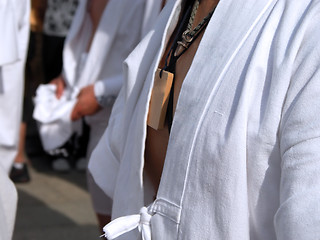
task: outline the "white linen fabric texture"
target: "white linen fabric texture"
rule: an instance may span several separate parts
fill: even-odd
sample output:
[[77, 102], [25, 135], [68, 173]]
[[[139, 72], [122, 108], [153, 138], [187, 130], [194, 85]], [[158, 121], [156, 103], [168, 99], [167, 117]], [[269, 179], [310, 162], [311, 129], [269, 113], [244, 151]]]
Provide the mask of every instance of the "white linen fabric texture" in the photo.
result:
[[1, 125], [0, 132], [0, 220], [0, 240], [10, 240], [12, 237], [15, 221], [17, 202], [17, 193], [14, 185], [8, 176], [10, 170], [15, 157], [17, 153], [19, 129], [21, 120], [22, 105], [24, 78], [24, 66], [25, 62], [29, 37], [29, 24], [30, 4], [30, 0], [0, 0], [0, 31], [2, 35], [0, 42], [0, 121]]
[[[81, 59], [87, 47], [92, 29], [90, 17], [87, 11], [87, 6], [88, 0], [80, 1], [71, 27], [67, 36], [63, 52], [63, 76], [67, 84], [66, 90], [63, 94], [63, 99], [56, 99], [52, 87], [48, 85], [38, 87], [45, 88], [45, 95], [37, 94], [35, 101], [34, 118], [39, 121], [40, 135], [45, 149], [49, 150], [60, 146], [70, 137], [73, 132], [73, 124], [70, 118], [71, 112], [76, 102], [77, 92], [82, 88], [91, 84], [99, 84], [104, 96], [115, 98], [118, 94], [122, 85], [123, 80], [122, 69], [122, 63], [128, 55], [139, 42], [143, 31], [142, 24], [145, 7], [145, 0], [110, 0], [102, 16], [86, 59], [83, 65]], [[92, 127], [100, 127], [102, 133], [107, 125], [113, 102], [97, 114], [85, 118], [87, 123]], [[54, 102], [51, 108], [49, 101]]]
[[[150, 29], [159, 14], [161, 7], [161, 2], [157, 0], [144, 0], [144, 6], [139, 8], [139, 4], [135, 5], [131, 3], [131, 8], [135, 6], [138, 9], [131, 9], [134, 13], [131, 18], [136, 20], [135, 21], [127, 20], [131, 24], [130, 26], [127, 22], [126, 26], [132, 28], [132, 31], [136, 30], [136, 34], [141, 34], [137, 42], [133, 44], [128, 40], [121, 44], [121, 43], [114, 46], [123, 49], [124, 44], [128, 44], [131, 46], [130, 53], [141, 39]], [[88, 186], [89, 191], [92, 198], [92, 201], [95, 212], [105, 215], [111, 215], [112, 202], [110, 198], [106, 196], [101, 189], [97, 186], [92, 177], [88, 174], [87, 178]], [[90, 118], [91, 126], [90, 137], [90, 141], [87, 152], [89, 158], [92, 151], [100, 139], [108, 123], [109, 117], [113, 103], [106, 107], [107, 112], [107, 116], [103, 111], [104, 116], [95, 116], [96, 119]], [[113, 92], [110, 88], [112, 86], [105, 81], [99, 81], [95, 83], [95, 93], [97, 96], [96, 87], [103, 90], [104, 94], [108, 93], [108, 91]], [[118, 82], [122, 83], [124, 78], [123, 74], [119, 72], [119, 74], [113, 80], [114, 82]], [[119, 66], [119, 71], [122, 70], [122, 63], [125, 59], [123, 57], [117, 66]], [[116, 90], [116, 95], [105, 95], [108, 97], [115, 98], [119, 91], [120, 90]], [[124, 7], [123, 11], [128, 11]], [[128, 30], [123, 30], [129, 34]], [[100, 122], [94, 120], [98, 120], [101, 119]], [[118, 69], [113, 68], [114, 71]], [[141, 21], [143, 22], [138, 22], [139, 19]], [[141, 13], [143, 18], [141, 19]], [[117, 77], [120, 80], [116, 80]], [[123, 54], [125, 58], [126, 56]]]
[[0, 104], [0, 121], [1, 125], [0, 132], [0, 161], [6, 171], [9, 172], [17, 152], [19, 133], [22, 111], [23, 92], [24, 80], [24, 68], [26, 59], [28, 42], [29, 40], [29, 28], [30, 2], [27, 0], [18, 1], [18, 0], [11, 1], [5, 0], [0, 0], [0, 30], [3, 37], [0, 42]]
[[14, 8], [11, 2], [7, 0], [1, 0], [0, 3], [0, 28], [3, 33], [7, 33], [6, 34], [7, 37], [2, 39], [1, 41], [0, 50], [0, 66], [11, 63], [17, 61], [18, 61], [19, 57], [18, 48], [17, 28], [16, 21], [13, 10]]
[[10, 180], [6, 171], [2, 166], [0, 163], [0, 240], [11, 240], [15, 223], [16, 210], [17, 206], [17, 192], [15, 187], [12, 181]]
[[[161, 181], [156, 199], [149, 208], [151, 232], [151, 239], [180, 239], [269, 240], [276, 239], [281, 240], [320, 239], [320, 153], [320, 122], [317, 117], [320, 110], [320, 27], [320, 2], [315, 0], [296, 1], [286, 0], [221, 0], [207, 27], [191, 66], [182, 86], [173, 122]], [[144, 154], [148, 108], [155, 72], [168, 41], [177, 23], [181, 9], [181, 0], [168, 2], [154, 28], [130, 55], [125, 62], [126, 79], [114, 106], [107, 128], [91, 157], [99, 159], [89, 165], [91, 173], [100, 187], [113, 199], [112, 219], [138, 213], [147, 203], [143, 200], [145, 182], [143, 178]], [[136, 230], [124, 234], [115, 239], [137, 239], [140, 233]]]
[[[39, 135], [40, 135], [43, 148], [47, 151], [55, 149], [59, 147], [65, 143], [70, 137], [74, 132], [81, 134], [81, 128], [80, 121], [77, 121], [73, 124], [70, 119], [71, 112], [76, 102], [76, 99], [79, 92], [78, 88], [73, 89], [73, 91], [66, 91], [60, 99], [57, 99], [55, 94], [56, 90], [56, 86], [52, 84], [40, 84], [36, 91], [36, 96], [34, 99], [35, 108], [33, 114], [33, 118], [39, 122]], [[72, 96], [68, 96], [69, 93]]]

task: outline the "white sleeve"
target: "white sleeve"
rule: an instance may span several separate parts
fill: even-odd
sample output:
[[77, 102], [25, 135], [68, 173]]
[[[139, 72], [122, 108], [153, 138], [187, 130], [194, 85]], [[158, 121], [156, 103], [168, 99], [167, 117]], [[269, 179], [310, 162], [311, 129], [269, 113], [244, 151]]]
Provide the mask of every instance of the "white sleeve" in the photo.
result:
[[281, 155], [282, 156], [281, 169], [280, 196], [280, 206], [274, 218], [274, 223], [277, 239], [285, 240], [318, 239], [320, 235], [320, 123], [319, 119], [320, 107], [320, 43], [319, 45], [320, 33], [315, 23], [314, 28], [306, 31], [307, 35], [301, 41], [301, 46], [299, 47], [293, 69], [293, 73], [283, 109], [282, 119], [279, 131]]
[[97, 81], [94, 85], [94, 93], [99, 103], [102, 107], [107, 107], [112, 105], [119, 92], [123, 82], [123, 78], [122, 74], [118, 74], [118, 75], [112, 78], [108, 78], [101, 81]]
[[15, 62], [19, 59], [17, 28], [15, 13], [15, 6], [11, 0], [4, 1], [0, 1], [0, 31], [3, 36], [1, 39], [0, 50], [1, 54], [0, 55], [0, 66], [1, 66]]
[[19, 12], [19, 19], [18, 24], [19, 30], [18, 34], [19, 38], [19, 58], [24, 61], [26, 61], [26, 55], [27, 57], [29, 39], [30, 29], [30, 20], [29, 22], [30, 16], [30, 0], [29, 0], [18, 1], [21, 2], [17, 7], [19, 9], [18, 14]]

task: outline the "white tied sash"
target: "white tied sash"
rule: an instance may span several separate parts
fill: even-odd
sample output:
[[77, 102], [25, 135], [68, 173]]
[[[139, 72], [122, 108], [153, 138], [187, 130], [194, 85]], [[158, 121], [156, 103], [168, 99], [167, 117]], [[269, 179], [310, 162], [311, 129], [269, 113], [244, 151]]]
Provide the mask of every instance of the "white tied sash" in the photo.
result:
[[127, 216], [120, 217], [114, 220], [108, 224], [102, 230], [106, 233], [100, 237], [104, 237], [109, 240], [112, 240], [123, 234], [128, 232], [136, 228], [138, 228], [139, 232], [141, 233], [142, 237], [143, 240], [151, 240], [151, 231], [150, 222], [152, 215], [150, 215], [147, 208], [143, 207], [140, 211], [140, 214], [131, 215]]

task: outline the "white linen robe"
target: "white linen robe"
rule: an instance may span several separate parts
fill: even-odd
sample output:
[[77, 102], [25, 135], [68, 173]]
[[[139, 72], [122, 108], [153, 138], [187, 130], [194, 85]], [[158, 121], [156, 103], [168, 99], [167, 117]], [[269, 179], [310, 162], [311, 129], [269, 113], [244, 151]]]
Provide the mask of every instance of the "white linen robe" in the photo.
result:
[[[312, 0], [297, 1], [285, 0], [220, 0], [207, 28], [182, 86], [173, 122], [161, 181], [156, 199], [148, 209], [151, 216], [151, 234], [153, 240], [164, 239], [216, 239], [303, 240], [320, 239], [320, 122], [318, 116], [320, 109], [320, 13], [320, 1]], [[139, 209], [147, 203], [143, 202], [144, 181], [143, 174], [147, 114], [155, 71], [168, 40], [176, 25], [180, 11], [181, 0], [168, 2], [154, 28], [125, 61], [126, 80], [115, 103], [107, 129], [93, 153], [92, 158], [102, 159], [88, 166], [98, 184], [114, 200], [112, 218], [131, 214], [139, 214]], [[116, 239], [135, 239], [136, 230]]]
[[[118, 95], [123, 82], [122, 67], [122, 63], [129, 54], [139, 42], [142, 36], [150, 27], [142, 22], [152, 22], [155, 0], [110, 0], [107, 5], [95, 34], [84, 66], [80, 66], [81, 54], [85, 52], [90, 38], [92, 29], [90, 17], [87, 11], [87, 0], [80, 1], [69, 32], [66, 38], [63, 53], [63, 76], [67, 84], [67, 88], [61, 100], [57, 101], [56, 107], [50, 102], [54, 97], [55, 91], [48, 91], [53, 97], [48, 100], [47, 91], [43, 99], [36, 99], [36, 105], [34, 113], [34, 118], [41, 122], [40, 133], [45, 149], [49, 150], [61, 146], [71, 135], [73, 130], [71, 122], [70, 115], [76, 101], [77, 94], [80, 89], [88, 85], [101, 81], [104, 87], [104, 96], [114, 98]], [[94, 115], [85, 118], [88, 123], [93, 129], [91, 136], [96, 139], [91, 145], [95, 145], [106, 127], [113, 103], [113, 100], [110, 105]], [[148, 3], [148, 10], [144, 7]], [[63, 130], [56, 131], [62, 127]]]
[[29, 0], [0, 0], [0, 31], [1, 35], [0, 44], [0, 132], [0, 240], [11, 240], [14, 227], [17, 203], [17, 193], [14, 185], [8, 176], [12, 164], [17, 153], [19, 129], [21, 120], [24, 78], [24, 66], [26, 58], [29, 32], [29, 20], [30, 4]]
[[0, 0], [0, 33], [1, 31], [0, 48], [0, 127], [0, 163], [8, 173], [17, 153], [17, 149], [19, 138], [19, 133], [22, 111], [22, 107], [24, 83], [24, 68], [26, 59], [29, 36], [29, 24], [30, 4], [30, 0], [14, 0], [10, 1], [6, 0]]

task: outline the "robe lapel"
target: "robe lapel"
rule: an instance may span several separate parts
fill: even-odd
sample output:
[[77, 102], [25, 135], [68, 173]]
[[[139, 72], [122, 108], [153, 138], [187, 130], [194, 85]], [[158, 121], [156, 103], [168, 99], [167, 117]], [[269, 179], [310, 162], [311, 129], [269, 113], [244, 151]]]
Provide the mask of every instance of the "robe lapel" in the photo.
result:
[[[66, 38], [64, 47], [63, 52], [63, 60], [67, 67], [63, 69], [66, 82], [71, 86], [73, 86], [75, 82], [75, 78], [77, 66], [77, 63], [79, 59], [80, 54], [79, 49], [83, 49], [83, 45], [79, 47], [80, 44], [79, 39], [81, 35], [81, 28], [86, 16], [87, 12], [87, 0], [82, 0], [84, 1], [80, 1], [75, 15], [73, 19], [72, 25], [68, 34]], [[91, 29], [86, 28], [86, 32]]]
[[[253, 0], [221, 0], [214, 14], [211, 19], [206, 31], [201, 41], [188, 73], [184, 81], [178, 103], [178, 108], [180, 100], [185, 104], [190, 102], [190, 92], [199, 93], [201, 90], [201, 106], [206, 106], [214, 96], [226, 72], [236, 57], [239, 51], [262, 17], [266, 18], [277, 0], [261, 0], [257, 1]], [[204, 109], [199, 108], [195, 108], [200, 121], [201, 113]], [[195, 76], [197, 80], [195, 85]]]
[[87, 10], [87, 6], [88, 0], [80, 1], [75, 15], [72, 22], [72, 25], [66, 39], [63, 51], [63, 60], [66, 64], [63, 70], [66, 82], [72, 87], [79, 81], [76, 78], [77, 66], [79, 62], [81, 54], [86, 48], [92, 31], [91, 22], [88, 15]]
[[[124, 146], [121, 155], [121, 165], [116, 177], [117, 186], [114, 191], [108, 192], [118, 200], [114, 202], [113, 209], [119, 210], [112, 217], [122, 216], [130, 212], [134, 213], [138, 211], [144, 203], [143, 200], [143, 168], [144, 162], [143, 158], [144, 152], [144, 140], [131, 141], [138, 136], [145, 136], [146, 132], [146, 123], [148, 112], [148, 104], [150, 99], [155, 71], [158, 65], [160, 58], [159, 49], [160, 45], [163, 47], [170, 36], [166, 37], [162, 36], [165, 28], [168, 32], [172, 32], [175, 26], [172, 23], [177, 21], [178, 14], [170, 12], [173, 9], [179, 8], [179, 2], [182, 0], [170, 0], [160, 15], [157, 22], [152, 29], [142, 41], [128, 57], [124, 63], [124, 73], [127, 77], [119, 96], [113, 108], [113, 117], [117, 114], [119, 109], [123, 110], [124, 114], [121, 119], [124, 123], [119, 130], [127, 140], [121, 142]], [[124, 192], [132, 193], [132, 189], [134, 189], [134, 201], [129, 197], [125, 198], [122, 196]], [[109, 168], [110, 176], [114, 175], [114, 169]], [[125, 105], [121, 105], [120, 101], [125, 99]], [[136, 172], [140, 172], [140, 178], [137, 178]], [[114, 117], [109, 120], [113, 125]], [[125, 209], [119, 206], [127, 206], [127, 209]], [[131, 166], [130, 170], [128, 172], [128, 166]], [[129, 185], [127, 181], [130, 177]]]
[[[211, 19], [194, 58], [191, 66], [182, 86], [177, 106], [169, 141], [175, 144], [168, 144], [166, 159], [162, 178], [169, 182], [174, 181], [176, 186], [174, 191], [167, 192], [167, 189], [161, 187], [162, 181], [159, 190], [160, 196], [164, 196], [170, 199], [170, 201], [180, 206], [183, 198], [185, 179], [187, 176], [189, 163], [193, 152], [194, 143], [206, 112], [210, 105], [222, 81], [225, 81], [224, 76], [241, 48], [256, 25], [262, 17], [266, 17], [273, 7], [277, 0], [221, 0], [216, 9]], [[186, 160], [180, 165], [176, 167], [174, 159], [181, 158]], [[175, 173], [184, 176], [178, 179], [174, 179]], [[167, 182], [162, 184], [167, 187]]]
[[111, 0], [108, 4], [102, 16], [98, 27], [93, 39], [87, 60], [79, 81], [78, 86], [80, 88], [93, 83], [97, 81], [102, 68], [104, 67], [104, 63], [106, 58], [111, 50], [117, 31], [123, 17], [121, 14], [122, 13], [120, 4], [117, 3], [118, 0]]
[[[199, 74], [200, 83], [196, 85], [203, 86], [214, 86], [219, 83], [224, 74], [232, 62], [245, 41], [263, 15], [270, 10], [277, 0], [261, 0], [257, 1], [253, 0], [221, 0], [208, 26], [189, 71], [185, 79], [186, 84], [193, 80], [191, 79], [194, 73]], [[207, 64], [203, 64], [203, 59], [206, 59], [206, 62], [214, 63], [214, 66]], [[207, 88], [208, 94], [211, 94], [213, 88]]]

